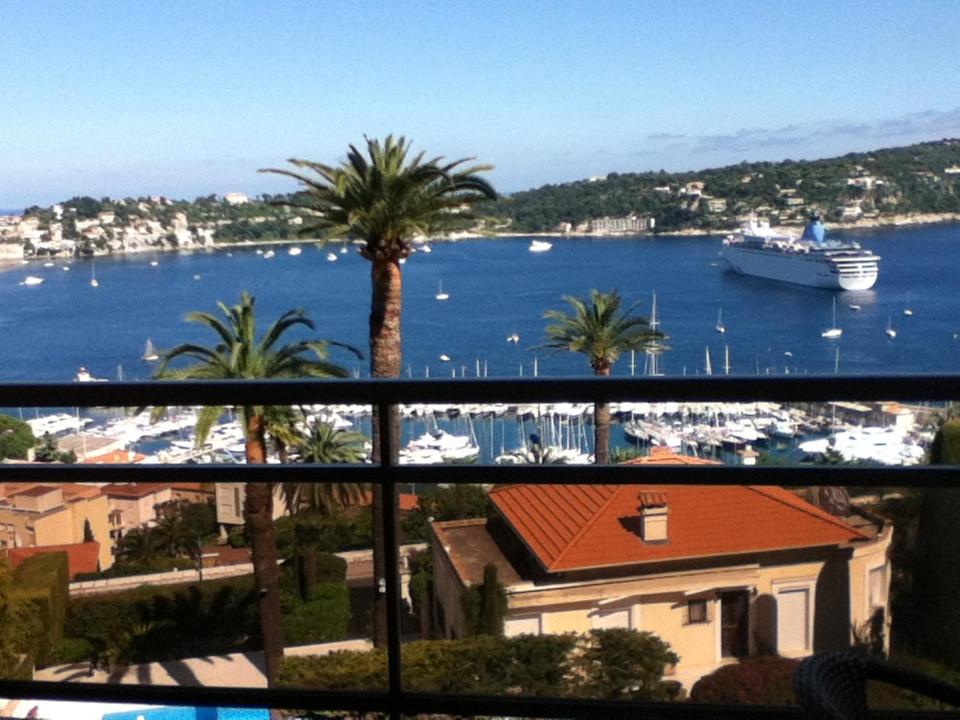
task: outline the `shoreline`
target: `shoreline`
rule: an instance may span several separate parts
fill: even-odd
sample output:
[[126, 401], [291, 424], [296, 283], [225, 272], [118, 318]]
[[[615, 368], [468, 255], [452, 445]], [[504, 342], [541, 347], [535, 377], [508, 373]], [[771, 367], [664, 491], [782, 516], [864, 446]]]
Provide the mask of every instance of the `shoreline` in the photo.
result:
[[[336, 247], [353, 245], [352, 241], [339, 238], [328, 240], [314, 238], [253, 240], [224, 242], [192, 247], [141, 247], [114, 253], [99, 253], [89, 256], [47, 256], [24, 258], [0, 258], [0, 273], [28, 267], [40, 262], [71, 263], [75, 261], [109, 257], [141, 256], [147, 254], [218, 252], [267, 246], [324, 245], [329, 244]], [[623, 239], [627, 238], [722, 237], [730, 233], [731, 229], [711, 229], [690, 228], [673, 231], [640, 233], [583, 232], [575, 233], [543, 232], [500, 232], [456, 233], [452, 236], [429, 238], [413, 245], [433, 243], [453, 243], [463, 240], [487, 240], [529, 238], [549, 238], [558, 240], [581, 237]], [[960, 225], [960, 213], [906, 213], [897, 215], [829, 224], [829, 230], [853, 230], [902, 229], [932, 225]], [[800, 224], [772, 226], [775, 230], [789, 232], [803, 228]]]

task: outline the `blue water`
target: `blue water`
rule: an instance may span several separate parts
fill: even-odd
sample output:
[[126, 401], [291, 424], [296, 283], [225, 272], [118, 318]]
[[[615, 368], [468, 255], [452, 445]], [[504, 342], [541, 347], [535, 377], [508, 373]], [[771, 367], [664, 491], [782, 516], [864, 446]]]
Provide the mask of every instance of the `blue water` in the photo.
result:
[[[657, 292], [659, 317], [672, 349], [661, 358], [666, 375], [703, 374], [705, 349], [709, 346], [715, 374], [723, 364], [723, 344], [730, 345], [731, 374], [833, 372], [838, 348], [840, 373], [956, 372], [960, 367], [960, 295], [956, 292], [960, 271], [960, 225], [859, 232], [855, 238], [883, 257], [879, 281], [871, 292], [837, 293], [736, 276], [718, 264], [719, 238], [558, 238], [549, 253], [529, 254], [527, 238], [434, 243], [432, 254], [415, 253], [404, 266], [404, 375], [449, 377], [453, 371], [474, 375], [478, 361], [492, 378], [532, 374], [535, 357], [540, 375], [589, 374], [583, 357], [533, 348], [543, 340], [544, 310], [564, 307], [560, 296], [617, 288], [629, 302], [642, 300], [641, 312], [649, 313], [651, 293]], [[216, 300], [235, 301], [246, 288], [258, 297], [258, 315], [264, 324], [289, 308], [302, 307], [318, 323], [319, 335], [351, 343], [366, 351], [370, 291], [369, 264], [352, 251], [332, 263], [325, 260], [328, 250], [304, 243], [301, 257], [289, 256], [282, 246], [270, 261], [248, 249], [226, 251], [71, 260], [69, 272], [37, 262], [0, 271], [0, 381], [70, 380], [81, 365], [100, 377], [115, 378], [120, 365], [128, 379], [149, 377], [150, 368], [139, 359], [148, 336], [159, 349], [185, 341], [211, 342], [213, 337], [181, 320], [191, 310], [215, 311]], [[838, 323], [845, 331], [839, 342], [821, 339], [820, 332], [831, 324], [832, 298], [838, 299]], [[334, 358], [365, 376], [366, 364], [341, 353]], [[29, 274], [46, 278], [42, 285], [30, 287], [18, 284]], [[727, 332], [723, 337], [713, 330], [721, 306]], [[451, 298], [445, 302], [434, 300], [439, 280]], [[615, 366], [616, 375], [629, 375], [629, 356]], [[884, 333], [889, 317], [898, 334], [891, 342]], [[505, 341], [515, 331], [522, 338], [516, 346]], [[915, 316], [902, 316], [908, 297]], [[848, 309], [851, 302], [863, 306], [858, 313]], [[94, 272], [100, 287], [89, 286]]]

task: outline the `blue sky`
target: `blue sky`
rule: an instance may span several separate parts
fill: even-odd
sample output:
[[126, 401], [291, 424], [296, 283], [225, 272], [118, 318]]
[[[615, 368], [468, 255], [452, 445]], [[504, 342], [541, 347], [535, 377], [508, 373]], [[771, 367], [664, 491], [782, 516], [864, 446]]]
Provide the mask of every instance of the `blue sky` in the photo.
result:
[[426, 2], [217, 1], [185, 2], [0, 0], [0, 209], [48, 203], [77, 194], [120, 196], [150, 194], [184, 197], [232, 191], [273, 192], [293, 189], [289, 182], [254, 172], [293, 156], [332, 162], [342, 158], [348, 143], [392, 132], [412, 138], [417, 148], [454, 158], [471, 155], [496, 166], [491, 179], [504, 192], [619, 171], [696, 169], [746, 160], [815, 158], [960, 134], [960, 2], [938, 2], [604, 2]]

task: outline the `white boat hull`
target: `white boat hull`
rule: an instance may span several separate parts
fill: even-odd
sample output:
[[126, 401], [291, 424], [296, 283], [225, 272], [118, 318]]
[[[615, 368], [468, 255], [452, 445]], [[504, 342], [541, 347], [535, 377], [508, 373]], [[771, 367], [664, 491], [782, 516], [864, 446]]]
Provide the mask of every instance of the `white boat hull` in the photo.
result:
[[783, 254], [750, 247], [725, 246], [720, 254], [732, 270], [740, 274], [753, 276], [810, 287], [846, 290], [865, 290], [871, 288], [876, 282], [878, 274], [876, 263], [851, 263], [851, 267], [840, 273], [836, 272], [831, 262], [824, 261], [819, 255]]

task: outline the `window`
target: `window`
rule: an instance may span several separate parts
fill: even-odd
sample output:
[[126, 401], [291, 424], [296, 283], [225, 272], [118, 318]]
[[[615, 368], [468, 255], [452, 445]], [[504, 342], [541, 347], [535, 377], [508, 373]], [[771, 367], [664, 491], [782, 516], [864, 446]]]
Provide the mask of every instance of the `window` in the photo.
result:
[[694, 600], [689, 600], [687, 606], [687, 624], [705, 623], [709, 621], [708, 612], [708, 604], [706, 599], [696, 599]]
[[782, 652], [802, 652], [810, 649], [810, 635], [809, 631], [810, 617], [810, 593], [808, 588], [792, 588], [782, 590], [777, 593], [778, 627], [778, 649]]
[[886, 566], [883, 565], [869, 570], [868, 579], [868, 592], [869, 610], [886, 607]]

